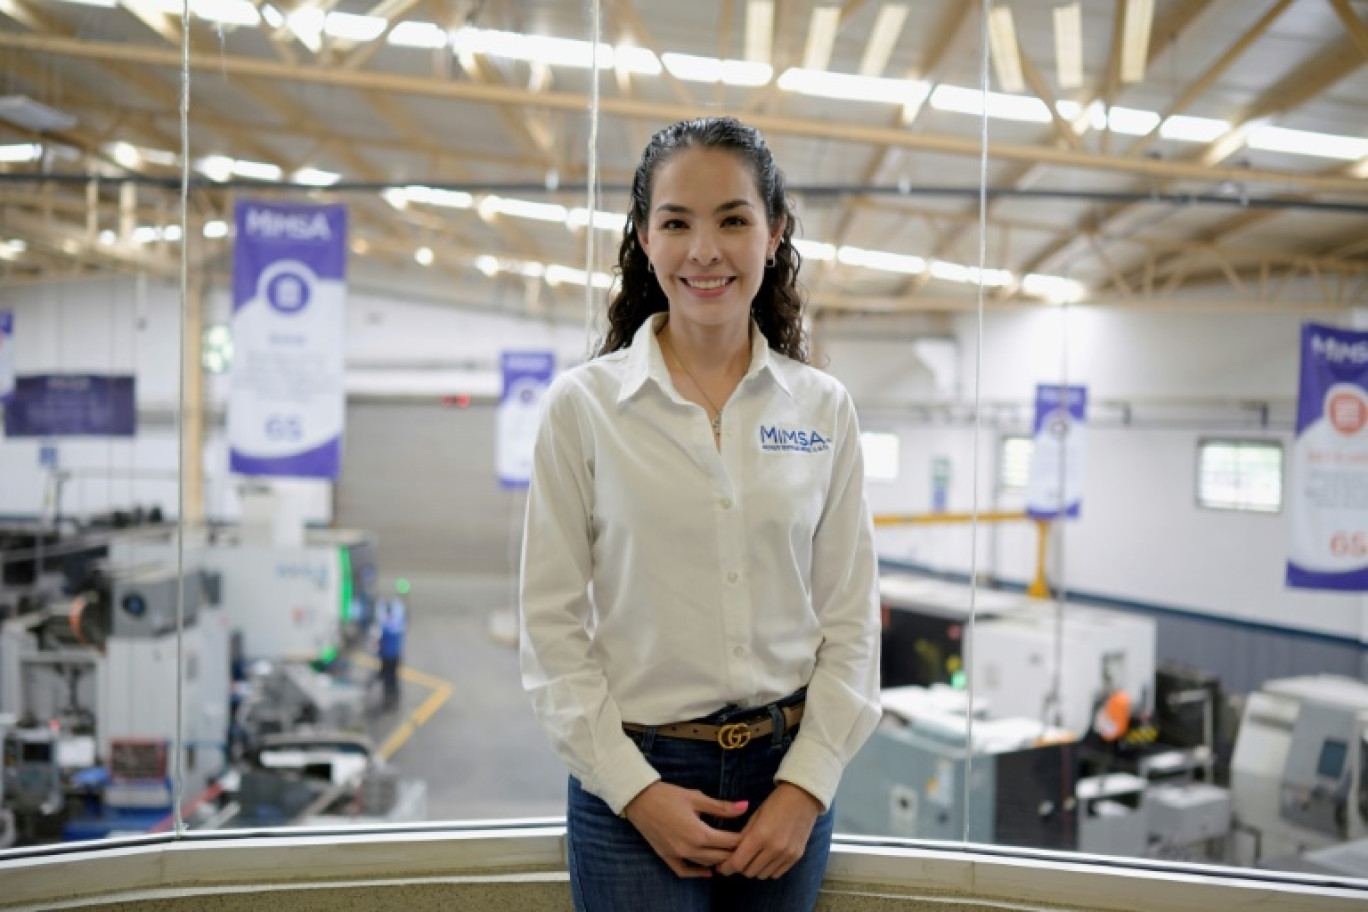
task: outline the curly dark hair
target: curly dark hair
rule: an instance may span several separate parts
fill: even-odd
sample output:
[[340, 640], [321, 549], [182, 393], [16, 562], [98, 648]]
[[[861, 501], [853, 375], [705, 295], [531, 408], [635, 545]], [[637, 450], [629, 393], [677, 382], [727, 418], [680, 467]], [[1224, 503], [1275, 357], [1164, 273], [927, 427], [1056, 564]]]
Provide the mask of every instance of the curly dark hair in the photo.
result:
[[646, 145], [632, 182], [630, 207], [619, 252], [620, 286], [608, 306], [608, 329], [595, 354], [602, 355], [628, 347], [637, 330], [651, 315], [668, 310], [667, 298], [649, 267], [648, 257], [638, 241], [638, 227], [647, 223], [654, 179], [660, 167], [681, 151], [690, 148], [719, 149], [733, 153], [751, 168], [771, 229], [783, 218], [784, 228], [771, 266], [767, 262], [762, 283], [752, 303], [751, 313], [772, 350], [804, 363], [808, 361], [807, 338], [802, 325], [803, 299], [797, 280], [802, 258], [791, 242], [796, 220], [785, 179], [759, 131], [731, 117], [711, 117], [678, 122], [657, 132]]

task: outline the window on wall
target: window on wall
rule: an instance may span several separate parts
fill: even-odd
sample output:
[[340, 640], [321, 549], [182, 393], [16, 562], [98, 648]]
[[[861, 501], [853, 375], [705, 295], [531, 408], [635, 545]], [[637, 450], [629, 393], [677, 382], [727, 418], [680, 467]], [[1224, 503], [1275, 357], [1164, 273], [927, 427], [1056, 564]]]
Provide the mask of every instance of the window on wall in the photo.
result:
[[861, 433], [861, 442], [863, 451], [866, 479], [874, 481], [894, 481], [898, 478], [899, 455], [899, 438], [896, 433], [867, 431]]
[[1198, 505], [1205, 508], [1269, 513], [1280, 512], [1282, 500], [1283, 452], [1281, 443], [1256, 440], [1208, 440], [1199, 442]]
[[999, 483], [1002, 488], [1008, 490], [1025, 490], [1028, 485], [1034, 444], [1033, 437], [1023, 436], [1005, 436], [1001, 442], [999, 458]]

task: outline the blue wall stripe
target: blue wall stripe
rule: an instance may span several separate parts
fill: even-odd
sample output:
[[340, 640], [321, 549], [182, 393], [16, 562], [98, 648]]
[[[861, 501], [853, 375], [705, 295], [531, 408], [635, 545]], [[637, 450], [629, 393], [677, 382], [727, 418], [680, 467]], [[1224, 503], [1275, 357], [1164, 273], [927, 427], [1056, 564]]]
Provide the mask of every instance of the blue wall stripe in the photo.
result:
[[[1102, 607], [1111, 607], [1141, 613], [1196, 621], [1343, 647], [1347, 646], [1368, 653], [1368, 643], [1355, 638], [1240, 618], [1213, 615], [1196, 610], [1125, 599], [1082, 591], [1070, 590], [1067, 600]], [[967, 585], [970, 579], [969, 574], [938, 569], [915, 563], [880, 557], [880, 570], [910, 572]], [[1028, 586], [1024, 582], [1002, 579], [993, 579], [994, 588], [1020, 592], [1024, 592]]]

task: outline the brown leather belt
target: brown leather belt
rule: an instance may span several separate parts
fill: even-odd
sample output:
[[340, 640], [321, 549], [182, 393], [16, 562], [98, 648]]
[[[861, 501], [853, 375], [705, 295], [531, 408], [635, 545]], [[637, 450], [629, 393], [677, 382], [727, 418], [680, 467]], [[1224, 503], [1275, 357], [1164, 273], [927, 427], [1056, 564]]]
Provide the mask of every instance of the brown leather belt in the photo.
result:
[[[733, 722], [720, 725], [694, 722], [671, 723], [654, 727], [656, 734], [660, 736], [714, 742], [726, 750], [738, 749], [746, 746], [751, 740], [772, 734], [775, 722], [771, 716], [767, 715], [748, 722]], [[781, 708], [785, 732], [799, 725], [804, 713], [805, 702]], [[624, 731], [636, 733], [646, 732], [651, 726], [635, 723], [623, 723]]]

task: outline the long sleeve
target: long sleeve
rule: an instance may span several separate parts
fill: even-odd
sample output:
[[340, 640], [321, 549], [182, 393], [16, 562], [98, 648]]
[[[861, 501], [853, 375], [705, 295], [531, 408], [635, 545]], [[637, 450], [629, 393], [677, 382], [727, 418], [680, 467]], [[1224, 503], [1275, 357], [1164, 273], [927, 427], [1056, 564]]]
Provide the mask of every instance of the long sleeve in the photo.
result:
[[610, 694], [605, 674], [594, 656], [588, 629], [593, 620], [589, 592], [593, 574], [592, 551], [593, 484], [590, 439], [577, 405], [575, 386], [563, 377], [548, 391], [546, 411], [536, 441], [521, 563], [520, 660], [523, 682], [537, 715], [560, 757], [588, 791], [599, 796], [617, 813], [640, 791], [660, 777], [623, 732], [620, 710]]
[[845, 766], [876, 727], [881, 714], [879, 698], [879, 647], [877, 563], [872, 522], [864, 497], [863, 466], [858, 424], [848, 393], [841, 398], [831, 483], [826, 503], [814, 537], [812, 568], [812, 599], [823, 637], [807, 693], [805, 714], [798, 733], [775, 778], [800, 786], [829, 808]]

